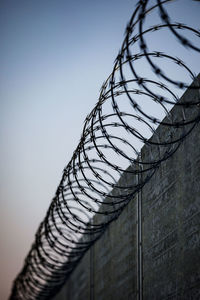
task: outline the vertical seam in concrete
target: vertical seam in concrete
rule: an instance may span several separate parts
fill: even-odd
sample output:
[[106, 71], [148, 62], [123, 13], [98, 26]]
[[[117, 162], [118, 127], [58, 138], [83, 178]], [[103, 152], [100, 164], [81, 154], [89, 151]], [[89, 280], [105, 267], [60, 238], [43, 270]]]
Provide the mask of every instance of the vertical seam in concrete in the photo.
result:
[[94, 243], [90, 248], [90, 300], [94, 300]]
[[[143, 298], [143, 266], [142, 247], [142, 191], [139, 191], [137, 194], [137, 245], [137, 267], [138, 271], [137, 277], [137, 281], [138, 287], [137, 285], [138, 296], [138, 300], [142, 300]], [[140, 180], [142, 175], [137, 174], [139, 175], [137, 176], [138, 184]]]

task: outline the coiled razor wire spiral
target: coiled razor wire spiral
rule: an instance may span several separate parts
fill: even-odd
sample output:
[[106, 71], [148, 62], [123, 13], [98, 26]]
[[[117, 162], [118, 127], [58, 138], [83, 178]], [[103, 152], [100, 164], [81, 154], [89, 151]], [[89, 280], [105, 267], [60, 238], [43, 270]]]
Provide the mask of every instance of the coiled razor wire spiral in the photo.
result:
[[[126, 29], [124, 41], [117, 57], [111, 74], [102, 86], [98, 102], [86, 119], [80, 141], [71, 160], [66, 167], [54, 198], [43, 221], [40, 225], [36, 235], [35, 241], [25, 261], [24, 267], [14, 282], [12, 293], [10, 299], [48, 299], [56, 294], [83, 255], [101, 235], [112, 221], [117, 218], [126, 205], [151, 177], [162, 162], [170, 157], [178, 148], [180, 144], [200, 120], [200, 98], [193, 101], [179, 101], [178, 92], [187, 89], [199, 89], [198, 80], [194, 81], [196, 76], [182, 60], [169, 53], [150, 49], [153, 39], [154, 34], [160, 34], [157, 39], [161, 41], [163, 31], [168, 32], [170, 38], [182, 48], [200, 54], [200, 48], [186, 36], [195, 36], [198, 42], [200, 31], [184, 24], [171, 21], [165, 5], [172, 0], [156, 1], [143, 0], [138, 2]], [[159, 150], [158, 158], [140, 159], [140, 149], [145, 143], [153, 151]], [[192, 86], [176, 79], [175, 66], [183, 73], [189, 75], [190, 80], [195, 82]], [[124, 174], [130, 174], [138, 178], [133, 185], [124, 184], [119, 178], [125, 176]], [[151, 13], [159, 18], [159, 24], [144, 27]], [[156, 129], [158, 125], [169, 130], [168, 138], [162, 136]], [[169, 111], [175, 105], [180, 112], [175, 119]], [[190, 110], [196, 113], [186, 113]], [[151, 42], [147, 42], [150, 36]], [[145, 73], [145, 77], [140, 74]]]

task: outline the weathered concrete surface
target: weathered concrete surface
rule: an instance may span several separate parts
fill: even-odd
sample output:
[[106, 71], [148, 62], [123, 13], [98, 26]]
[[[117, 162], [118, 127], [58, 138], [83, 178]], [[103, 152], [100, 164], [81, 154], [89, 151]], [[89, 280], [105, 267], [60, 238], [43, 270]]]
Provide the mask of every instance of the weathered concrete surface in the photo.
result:
[[90, 251], [88, 251], [78, 265], [75, 271], [71, 275], [70, 280], [68, 280], [66, 286], [64, 286], [60, 292], [55, 298], [54, 296], [54, 300], [69, 299], [77, 300], [82, 299], [90, 299]]
[[[78, 300], [110, 300], [131, 299], [162, 300], [166, 299], [195, 300], [200, 300], [200, 124], [198, 124], [180, 146], [174, 155], [162, 163], [160, 167], [138, 195], [127, 205], [117, 220], [112, 222], [104, 234], [86, 254], [72, 274], [61, 292], [55, 299]], [[166, 149], [156, 149], [146, 144], [141, 151], [142, 160], [161, 157]], [[142, 228], [142, 243], [138, 245], [138, 200], [141, 201], [141, 216], [140, 220]], [[199, 97], [198, 91], [187, 91], [181, 101], [188, 101]], [[156, 131], [165, 138], [170, 137], [169, 130], [161, 126]], [[180, 118], [183, 111], [174, 107], [172, 114], [174, 118]], [[186, 117], [190, 117], [195, 114], [199, 107], [185, 111]], [[124, 180], [129, 183], [135, 180], [130, 176], [125, 176]], [[138, 287], [140, 271], [142, 278], [139, 294]], [[138, 249], [142, 251], [141, 265], [139, 262]]]
[[100, 240], [98, 240], [94, 246], [94, 261], [93, 265], [94, 271], [94, 299], [135, 299], [137, 288], [137, 236], [136, 223], [137, 219], [136, 212], [136, 202], [132, 201], [124, 210], [120, 216], [120, 221], [114, 221], [106, 231]]
[[[164, 162], [161, 165], [149, 182], [142, 188], [143, 242], [143, 293], [144, 299], [179, 299], [183, 300], [196, 299], [200, 299], [200, 127], [199, 124], [184, 141], [174, 155]], [[187, 91], [182, 98], [182, 101], [197, 100], [198, 92]], [[196, 115], [196, 109], [190, 109], [185, 112], [187, 118]], [[150, 155], [148, 145], [142, 149], [142, 157], [147, 157]], [[182, 112], [175, 107], [171, 113], [177, 117]], [[169, 133], [162, 128], [158, 128], [163, 136]]]

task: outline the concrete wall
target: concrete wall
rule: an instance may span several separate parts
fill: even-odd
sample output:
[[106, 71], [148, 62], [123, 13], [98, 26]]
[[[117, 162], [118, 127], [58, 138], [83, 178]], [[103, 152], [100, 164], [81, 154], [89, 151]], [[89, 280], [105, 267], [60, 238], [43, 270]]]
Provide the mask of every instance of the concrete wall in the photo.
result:
[[[65, 286], [55, 300], [65, 299], [70, 300], [108, 300], [143, 299], [148, 300], [161, 299], [200, 300], [200, 294], [200, 125], [199, 123], [184, 141], [174, 155], [164, 162], [160, 166], [148, 183], [144, 186], [142, 190], [125, 208], [117, 220], [112, 222], [104, 234], [86, 254], [71, 275]], [[159, 149], [156, 151], [146, 144], [141, 151], [142, 159], [157, 157], [162, 154]], [[181, 99], [187, 101], [199, 98], [199, 91], [187, 91]], [[186, 117], [190, 117], [199, 111], [199, 107], [187, 110]], [[161, 127], [157, 130], [167, 138], [169, 131]], [[172, 114], [176, 118], [183, 112], [174, 107]], [[124, 178], [129, 183], [133, 182], [133, 178], [129, 175]]]

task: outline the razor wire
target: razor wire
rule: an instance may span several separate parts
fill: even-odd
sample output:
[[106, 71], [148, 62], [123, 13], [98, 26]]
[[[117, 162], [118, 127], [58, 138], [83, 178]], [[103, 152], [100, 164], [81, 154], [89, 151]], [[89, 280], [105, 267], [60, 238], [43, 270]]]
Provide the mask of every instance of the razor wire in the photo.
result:
[[[112, 221], [118, 217], [127, 204], [145, 184], [149, 180], [161, 163], [170, 157], [177, 150], [181, 143], [192, 130], [200, 120], [200, 97], [192, 101], [179, 101], [180, 97], [177, 93], [182, 92], [186, 89], [199, 89], [199, 84], [194, 73], [180, 57], [158, 50], [152, 50], [148, 41], [154, 34], [166, 32], [183, 48], [199, 54], [200, 48], [188, 36], [200, 37], [200, 31], [184, 24], [175, 22], [169, 16], [166, 6], [171, 0], [156, 0], [152, 6], [153, 1], [144, 0], [138, 2], [125, 31], [125, 37], [114, 64], [112, 72], [102, 86], [98, 101], [91, 113], [86, 117], [80, 141], [70, 161], [64, 170], [62, 178], [47, 213], [36, 234], [35, 240], [25, 261], [23, 269], [14, 282], [10, 299], [48, 299], [57, 293], [84, 254], [101, 235]], [[190, 79], [189, 83], [178, 80], [165, 68], [169, 63], [171, 67], [170, 71], [179, 68], [181, 73], [187, 74]], [[158, 151], [158, 155], [147, 159], [141, 158], [140, 151], [144, 144], [153, 151]], [[160, 23], [146, 26], [146, 22], [151, 14], [155, 14], [159, 19]], [[127, 175], [133, 177], [133, 184], [125, 184], [120, 178]], [[169, 133], [167, 139], [157, 130], [158, 126], [166, 129]], [[175, 106], [178, 112], [176, 119], [171, 113], [170, 109]], [[141, 73], [143, 65], [148, 76], [144, 77]], [[195, 113], [188, 113], [189, 110]]]

